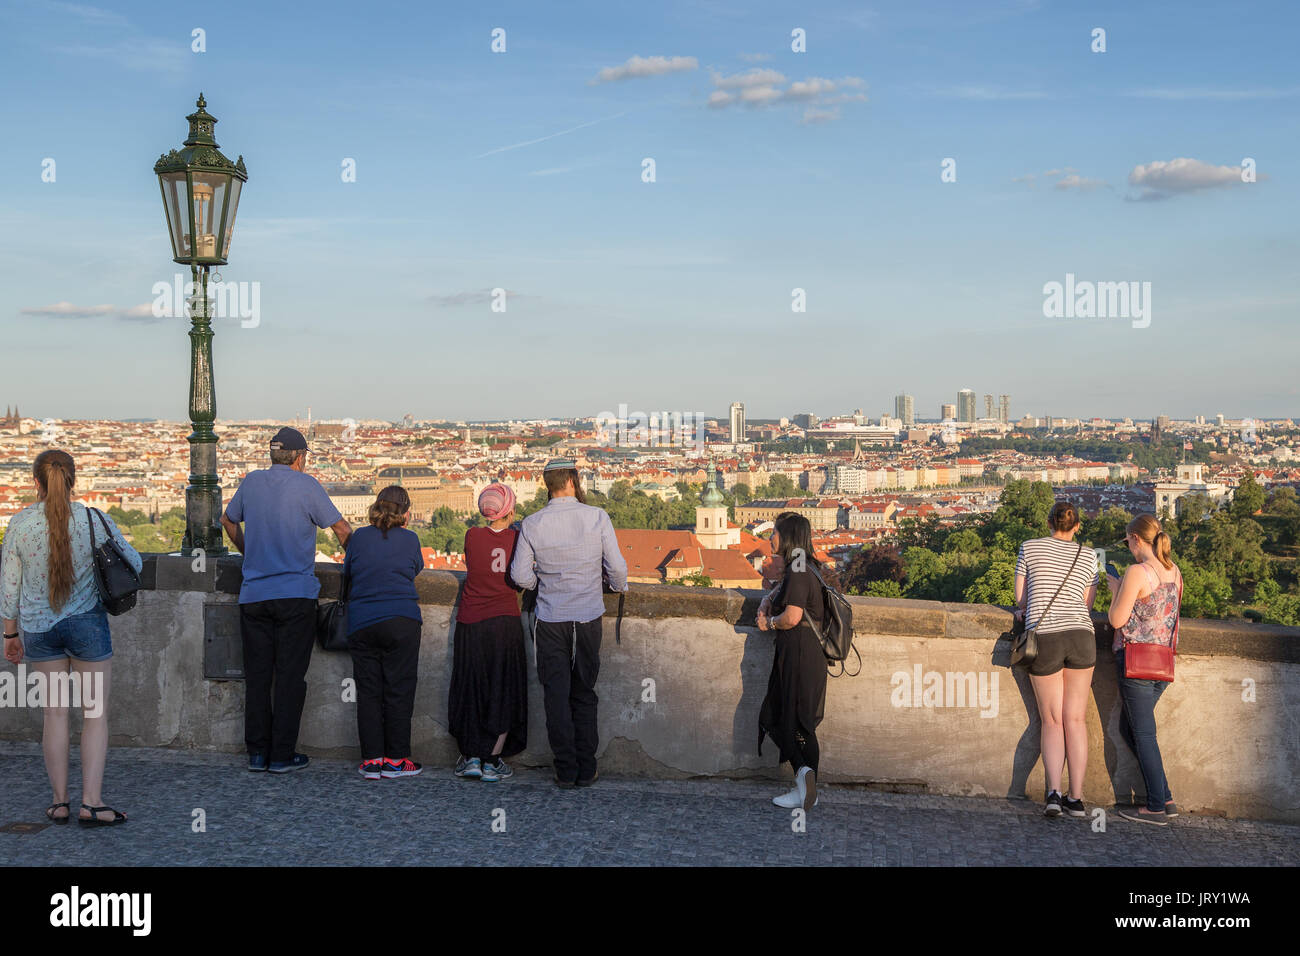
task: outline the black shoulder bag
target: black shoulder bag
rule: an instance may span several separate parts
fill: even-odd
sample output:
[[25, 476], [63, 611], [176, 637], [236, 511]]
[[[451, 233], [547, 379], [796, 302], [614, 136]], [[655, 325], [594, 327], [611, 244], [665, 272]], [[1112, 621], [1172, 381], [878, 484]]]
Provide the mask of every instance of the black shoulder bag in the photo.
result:
[[[136, 605], [137, 593], [141, 587], [141, 578], [114, 539], [105, 517], [97, 508], [86, 509], [93, 560], [95, 581], [100, 600], [108, 614], [118, 616], [132, 609]], [[95, 541], [94, 523], [91, 512], [98, 516], [107, 539], [102, 545], [96, 546]]]
[[1076, 555], [1062, 581], [1033, 629], [1025, 627], [1014, 636], [1010, 659], [1011, 666], [1022, 664], [1029, 665], [1036, 659], [1038, 652], [1038, 642], [1037, 625], [1045, 621], [1055, 601], [1073, 573], [1083, 549], [1080, 541]]
[[347, 633], [347, 602], [350, 589], [350, 575], [343, 573], [338, 600], [319, 605], [317, 612], [317, 638], [321, 649], [329, 651], [345, 651], [349, 649]]

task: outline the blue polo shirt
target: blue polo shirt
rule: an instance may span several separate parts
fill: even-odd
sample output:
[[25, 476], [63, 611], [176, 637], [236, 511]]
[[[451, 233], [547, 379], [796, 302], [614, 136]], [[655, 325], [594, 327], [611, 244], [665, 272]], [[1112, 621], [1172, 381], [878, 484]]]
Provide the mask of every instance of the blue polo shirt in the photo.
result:
[[279, 464], [246, 475], [225, 510], [231, 521], [244, 524], [243, 578], [239, 599], [240, 604], [287, 598], [317, 599], [321, 588], [314, 569], [318, 528], [329, 528], [342, 518], [319, 482], [314, 477]]

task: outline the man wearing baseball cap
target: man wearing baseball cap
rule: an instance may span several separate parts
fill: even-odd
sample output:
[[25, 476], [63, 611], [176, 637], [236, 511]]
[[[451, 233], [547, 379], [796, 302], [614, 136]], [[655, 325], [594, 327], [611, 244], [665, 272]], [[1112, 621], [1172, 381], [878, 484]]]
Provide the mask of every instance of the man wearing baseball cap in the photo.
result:
[[319, 582], [314, 571], [318, 528], [330, 528], [345, 548], [352, 529], [315, 478], [304, 473], [308, 448], [303, 434], [287, 426], [279, 430], [270, 443], [271, 468], [246, 474], [222, 515], [222, 524], [243, 559], [239, 602], [245, 677], [245, 735], [250, 771], [288, 772], [306, 767], [310, 758], [295, 751], [306, 690], [305, 676], [310, 660], [315, 633]]
[[556, 784], [562, 788], [591, 785], [597, 780], [597, 697], [595, 685], [598, 674], [604, 604], [602, 578], [615, 591], [627, 590], [627, 569], [607, 512], [585, 504], [575, 460], [559, 457], [546, 464], [543, 477], [549, 496], [548, 505], [523, 520], [509, 572], [513, 582], [525, 589], [537, 588], [536, 619], [533, 632], [539, 681], [542, 685], [549, 743], [553, 753]]

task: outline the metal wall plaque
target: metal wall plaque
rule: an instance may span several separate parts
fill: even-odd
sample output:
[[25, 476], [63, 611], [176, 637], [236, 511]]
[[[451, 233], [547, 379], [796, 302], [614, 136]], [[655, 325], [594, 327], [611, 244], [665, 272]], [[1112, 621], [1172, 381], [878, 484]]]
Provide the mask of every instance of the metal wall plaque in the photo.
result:
[[214, 680], [243, 680], [244, 676], [239, 608], [237, 603], [209, 603], [204, 605], [204, 678]]

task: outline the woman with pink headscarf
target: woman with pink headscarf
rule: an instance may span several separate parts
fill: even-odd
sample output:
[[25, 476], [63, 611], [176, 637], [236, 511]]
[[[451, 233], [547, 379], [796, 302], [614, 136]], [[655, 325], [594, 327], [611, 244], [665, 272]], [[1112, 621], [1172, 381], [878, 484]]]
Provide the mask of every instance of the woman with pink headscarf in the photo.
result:
[[490, 524], [469, 529], [464, 543], [467, 574], [457, 613], [449, 704], [449, 730], [458, 742], [461, 755], [454, 771], [457, 777], [495, 782], [514, 774], [504, 759], [525, 750], [527, 721], [527, 662], [516, 587], [508, 574], [517, 536], [517, 527], [512, 527], [516, 500], [511, 487], [495, 481], [479, 495], [478, 508]]

